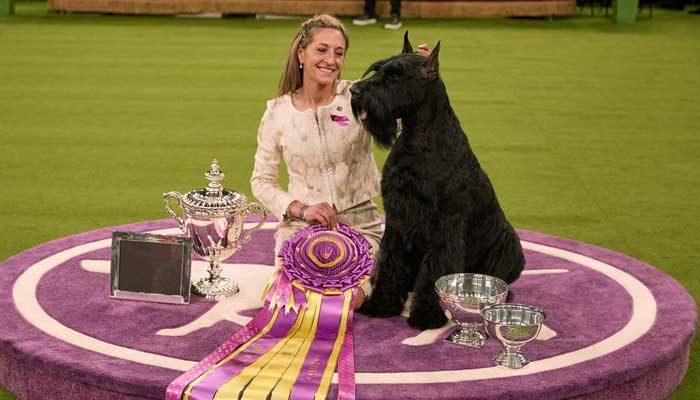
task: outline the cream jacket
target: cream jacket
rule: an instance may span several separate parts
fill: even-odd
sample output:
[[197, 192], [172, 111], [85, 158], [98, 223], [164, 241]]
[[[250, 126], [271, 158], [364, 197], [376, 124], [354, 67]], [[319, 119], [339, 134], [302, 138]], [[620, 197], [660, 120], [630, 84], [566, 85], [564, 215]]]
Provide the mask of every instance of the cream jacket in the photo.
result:
[[[380, 195], [379, 181], [380, 177], [371, 147], [371, 136], [354, 117], [351, 109], [349, 88], [352, 82], [340, 81], [336, 87], [337, 95], [331, 103], [316, 110], [310, 109], [301, 112], [295, 108], [289, 95], [285, 95], [267, 102], [267, 107], [260, 124], [258, 134], [258, 143], [251, 183], [253, 195], [281, 221], [289, 205], [295, 200], [308, 204], [323, 202], [333, 205], [340, 212]], [[288, 178], [288, 187], [285, 191], [278, 182], [281, 159], [286, 163]]]

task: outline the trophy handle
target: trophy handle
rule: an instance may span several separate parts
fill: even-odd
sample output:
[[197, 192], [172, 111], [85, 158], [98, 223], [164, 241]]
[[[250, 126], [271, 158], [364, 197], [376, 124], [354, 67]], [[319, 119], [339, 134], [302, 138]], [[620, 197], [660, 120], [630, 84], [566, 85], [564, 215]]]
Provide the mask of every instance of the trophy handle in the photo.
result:
[[267, 217], [267, 210], [263, 206], [256, 202], [251, 202], [248, 206], [245, 212], [248, 216], [251, 212], [251, 210], [256, 211], [261, 215], [259, 223], [254, 227], [248, 230], [241, 241], [241, 245], [246, 243], [250, 241], [252, 237], [252, 233], [256, 231], [261, 228], [266, 221]]
[[182, 210], [182, 195], [177, 192], [166, 192], [163, 196], [164, 205], [169, 215], [178, 222], [179, 226], [183, 233], [187, 234], [184, 220], [178, 216], [176, 212], [172, 209], [171, 204], [171, 200], [175, 199]]

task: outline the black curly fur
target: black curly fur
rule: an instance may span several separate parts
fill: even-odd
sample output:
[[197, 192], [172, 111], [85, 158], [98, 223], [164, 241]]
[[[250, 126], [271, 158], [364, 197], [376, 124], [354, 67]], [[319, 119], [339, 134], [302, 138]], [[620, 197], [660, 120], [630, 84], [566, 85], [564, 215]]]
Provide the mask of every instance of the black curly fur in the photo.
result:
[[[415, 293], [408, 320], [409, 325], [418, 329], [436, 328], [445, 324], [446, 318], [440, 308], [433, 284], [442, 275], [460, 272], [482, 273], [499, 277], [509, 283], [517, 279], [524, 267], [525, 261], [517, 234], [504, 216], [488, 176], [482, 169], [450, 105], [445, 86], [438, 73], [439, 41], [429, 58], [413, 53], [406, 34], [403, 53], [374, 63], [367, 71], [375, 74], [351, 87], [353, 111], [358, 118], [364, 111], [368, 117], [361, 122], [380, 145], [391, 148], [383, 170], [381, 186], [386, 216], [386, 228], [381, 244], [375, 275], [375, 286], [373, 294], [360, 311], [369, 316], [383, 317], [399, 315], [409, 292]], [[397, 136], [396, 119], [402, 120], [402, 133]]]

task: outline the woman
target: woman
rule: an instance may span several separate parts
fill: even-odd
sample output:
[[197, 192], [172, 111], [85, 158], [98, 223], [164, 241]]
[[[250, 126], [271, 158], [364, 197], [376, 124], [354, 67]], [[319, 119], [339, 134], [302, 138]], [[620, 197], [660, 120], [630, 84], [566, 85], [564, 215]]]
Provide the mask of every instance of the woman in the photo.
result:
[[[374, 253], [378, 251], [383, 229], [373, 198], [380, 195], [379, 175], [371, 148], [371, 137], [354, 117], [351, 109], [349, 87], [353, 83], [339, 79], [349, 44], [348, 34], [341, 22], [329, 15], [317, 15], [304, 22], [292, 43], [287, 62], [280, 82], [277, 99], [269, 100], [259, 128], [257, 149], [251, 183], [254, 196], [280, 220], [275, 237], [275, 255], [279, 252], [283, 242], [308, 225], [318, 223], [334, 229], [341, 220], [364, 236], [371, 243]], [[289, 184], [287, 192], [278, 184], [279, 166], [282, 160], [286, 163]], [[358, 295], [357, 307], [372, 290], [368, 281]], [[421, 51], [425, 54], [428, 47], [421, 45]]]

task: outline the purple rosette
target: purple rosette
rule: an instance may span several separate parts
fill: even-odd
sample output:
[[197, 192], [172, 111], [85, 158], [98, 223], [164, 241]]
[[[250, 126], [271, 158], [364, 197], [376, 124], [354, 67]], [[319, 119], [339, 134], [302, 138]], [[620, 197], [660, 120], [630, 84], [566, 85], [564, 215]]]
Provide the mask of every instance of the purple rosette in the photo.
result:
[[371, 252], [371, 245], [362, 235], [353, 230], [348, 225], [340, 223], [335, 230], [329, 230], [320, 225], [312, 225], [301, 230], [294, 236], [284, 243], [279, 254], [283, 272], [294, 285], [325, 294], [339, 294], [346, 290], [356, 287], [370, 277], [375, 261]]

